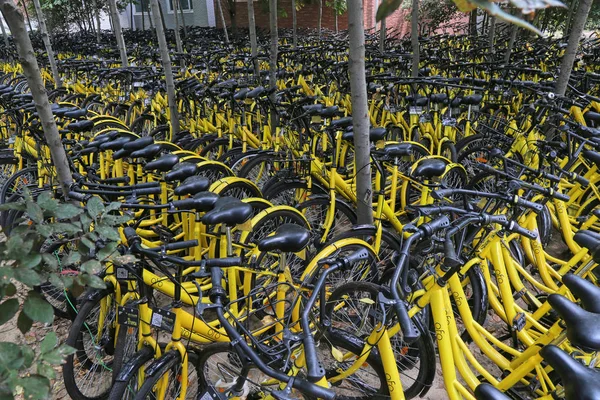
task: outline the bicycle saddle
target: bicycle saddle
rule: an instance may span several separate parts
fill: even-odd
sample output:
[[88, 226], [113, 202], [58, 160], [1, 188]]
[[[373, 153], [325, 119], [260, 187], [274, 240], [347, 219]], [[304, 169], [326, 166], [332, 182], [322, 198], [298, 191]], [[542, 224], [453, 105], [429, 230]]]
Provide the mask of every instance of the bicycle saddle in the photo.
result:
[[282, 252], [295, 253], [299, 252], [305, 248], [309, 242], [310, 238], [310, 231], [299, 224], [281, 224], [276, 230], [274, 234], [260, 240], [257, 244], [259, 251], [275, 251], [277, 250]]
[[576, 360], [555, 345], [546, 345], [540, 352], [545, 361], [549, 364], [560, 377], [564, 388], [566, 400], [596, 400], [600, 399], [600, 373], [596, 369], [587, 367]]
[[236, 100], [241, 100], [245, 99], [247, 94], [250, 90], [248, 88], [244, 88], [235, 93], [233, 97]]
[[587, 249], [593, 258], [596, 263], [600, 262], [600, 234], [589, 230], [581, 230], [576, 232], [573, 239], [578, 245]]
[[331, 121], [330, 126], [335, 128], [338, 129], [344, 129], [351, 125], [352, 125], [352, 117], [346, 117], [334, 120]]
[[594, 152], [596, 151], [587, 150], [583, 150], [581, 154], [588, 160], [594, 163], [599, 169], [600, 167], [600, 153]]
[[584, 119], [587, 121], [598, 122], [600, 122], [600, 113], [592, 111], [587, 111], [584, 115]]
[[562, 282], [565, 284], [572, 294], [580, 300], [584, 310], [594, 313], [600, 314], [600, 288], [593, 283], [572, 273], [568, 273], [563, 276]]
[[256, 98], [260, 96], [265, 92], [265, 88], [263, 86], [259, 86], [254, 89], [250, 91], [246, 94], [246, 98], [252, 98], [250, 99]]
[[167, 154], [155, 160], [150, 162], [146, 164], [143, 168], [146, 171], [156, 171], [163, 172], [170, 171], [179, 161], [179, 157], [174, 154]]
[[312, 104], [314, 105], [310, 105], [302, 106], [303, 111], [308, 115], [315, 115], [319, 113], [323, 108], [323, 105], [321, 104]]
[[251, 205], [243, 202], [237, 198], [231, 197], [222, 197], [217, 200], [213, 209], [205, 214], [202, 218], [202, 222], [206, 225], [211, 225], [224, 224], [228, 226], [232, 226], [243, 223], [251, 217], [253, 210]]
[[195, 163], [187, 162], [175, 164], [170, 172], [165, 174], [165, 181], [169, 182], [178, 181], [182, 181], [187, 178], [195, 174], [198, 168]]
[[127, 151], [130, 153], [141, 149], [149, 145], [154, 143], [154, 139], [153, 138], [148, 136], [149, 137], [142, 137], [128, 143], [123, 146], [123, 150]]
[[474, 94], [472, 95], [466, 96], [462, 99], [461, 103], [467, 105], [479, 105], [484, 97], [480, 94]]
[[121, 149], [124, 144], [129, 142], [133, 140], [132, 139], [131, 137], [126, 136], [124, 137], [120, 137], [114, 140], [101, 143], [99, 147], [100, 150], [117, 150]]
[[567, 337], [573, 345], [586, 350], [596, 351], [600, 350], [600, 315], [585, 310], [561, 295], [557, 294], [550, 294], [548, 297], [548, 302], [564, 321], [567, 327]]
[[410, 155], [410, 154], [414, 146], [410, 143], [400, 143], [398, 144], [388, 144], [383, 148], [379, 150], [375, 150], [374, 153], [379, 153], [389, 158], [401, 157]]
[[[52, 114], [57, 116], [59, 117], [63, 117], [66, 112], [77, 110], [77, 108], [71, 107], [60, 107], [52, 110]], [[14, 96], [14, 99], [21, 99], [25, 100], [27, 98], [19, 97], [23, 95], [21, 95]]]
[[86, 131], [89, 131], [94, 126], [94, 122], [90, 120], [83, 120], [78, 122], [67, 125], [67, 129], [73, 132], [78, 133]]
[[432, 94], [430, 97], [430, 102], [434, 104], [447, 104], [448, 102], [448, 95], [445, 93], [439, 93], [437, 94]]
[[457, 107], [461, 105], [462, 103], [462, 98], [458, 97], [455, 97], [450, 103], [452, 107]]
[[427, 97], [419, 95], [415, 96], [411, 95], [407, 96], [406, 95], [406, 99], [411, 105], [418, 106], [422, 106], [420, 107], [426, 106], [429, 100]]
[[153, 158], [162, 150], [162, 146], [159, 144], [156, 143], [149, 145], [139, 150], [134, 151], [129, 155], [133, 158], [142, 158], [149, 159]]
[[171, 203], [174, 208], [185, 210], [194, 210], [198, 212], [206, 212], [211, 210], [214, 208], [215, 204], [220, 197], [218, 195], [211, 192], [202, 192], [195, 195], [194, 197], [175, 201]]
[[511, 398], [506, 395], [502, 392], [494, 387], [493, 385], [486, 383], [482, 383], [477, 386], [474, 392], [476, 400], [511, 400]]
[[339, 110], [339, 106], [330, 106], [332, 107], [322, 108], [318, 113], [319, 115], [324, 118], [333, 118], [337, 114]]
[[423, 159], [418, 162], [418, 164], [412, 173], [412, 176], [416, 178], [426, 178], [428, 179], [441, 176], [445, 172], [446, 166], [446, 162], [441, 159], [437, 158], [431, 158], [429, 159]]
[[0, 94], [5, 94], [13, 92], [14, 88], [12, 86], [8, 86], [3, 89], [0, 89]]
[[193, 195], [208, 190], [210, 183], [209, 179], [203, 176], [191, 176], [186, 178], [183, 182], [174, 189], [174, 194], [178, 196], [187, 195], [185, 194]]
[[117, 138], [118, 134], [118, 132], [116, 131], [112, 131], [107, 133], [96, 136], [93, 140], [93, 141], [88, 144], [88, 147], [98, 148], [101, 144], [111, 141]]
[[64, 117], [76, 119], [82, 118], [86, 116], [87, 116], [88, 110], [84, 108], [83, 109], [79, 109], [71, 111], [68, 111], [64, 113]]
[[[384, 139], [387, 133], [386, 129], [381, 127], [379, 128], [371, 128], [369, 131], [369, 140], [372, 142], [377, 142]], [[353, 141], [354, 131], [350, 130], [345, 132], [342, 135], [342, 139], [350, 141]]]

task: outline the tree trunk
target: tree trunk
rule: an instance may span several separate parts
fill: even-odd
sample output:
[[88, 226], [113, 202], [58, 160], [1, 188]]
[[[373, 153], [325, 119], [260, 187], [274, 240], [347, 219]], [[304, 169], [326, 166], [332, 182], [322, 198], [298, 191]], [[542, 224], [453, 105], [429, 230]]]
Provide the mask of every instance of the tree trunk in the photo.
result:
[[153, 15], [151, 8], [151, 0], [148, 0], [149, 10], [148, 8], [148, 12], [149, 18], [148, 19], [151, 31], [152, 30], [154, 30], [154, 26]]
[[552, 13], [552, 12], [551, 8], [547, 8], [543, 10], [544, 14], [544, 18], [543, 18], [541, 27], [541, 31], [544, 32], [547, 30], [548, 24], [550, 20]]
[[[349, 61], [349, 70], [352, 105], [352, 116], [354, 136], [356, 183], [357, 207], [358, 224], [373, 224], [372, 194], [372, 186], [370, 160], [369, 119], [365, 72], [365, 48], [363, 6], [362, 0], [348, 0]], [[414, 4], [417, 0], [412, 0]]]
[[39, 0], [34, 0], [34, 4], [38, 18], [39, 24], [38, 29], [40, 30], [45, 48], [48, 55], [50, 66], [55, 84], [55, 88], [59, 88], [62, 87], [62, 82], [57, 66], [56, 61], [48, 33], [46, 26], [45, 18], [42, 12], [41, 6]]
[[382, 55], [385, 51], [386, 31], [386, 18], [383, 18], [380, 23], [380, 34], [379, 50]]
[[337, 34], [339, 33], [338, 20], [338, 15], [337, 10], [334, 9], [334, 15], [335, 29], [335, 33]]
[[[166, 41], [166, 32], [165, 34], [166, 25], [164, 17], [164, 14], [161, 2], [157, 2], [158, 6], [159, 15], [160, 19], [159, 20], [161, 24], [162, 22], [163, 31], [163, 35], [165, 38]], [[155, 20], [155, 25], [159, 25], [158, 21]], [[157, 30], [157, 34], [158, 36], [158, 32]]]
[[108, 0], [109, 6], [110, 18], [112, 22], [113, 30], [116, 38], [117, 44], [119, 50], [122, 66], [124, 68], [128, 67], [128, 61], [127, 52], [124, 39], [122, 32], [119, 16], [116, 4], [116, 0]]
[[292, 14], [293, 34], [293, 48], [296, 49], [297, 47], [297, 26], [296, 5], [296, 0], [292, 0]]
[[[182, 26], [183, 27], [184, 39], [187, 39], [188, 35], [187, 31], [187, 27], [185, 19], [185, 15], [182, 7], [179, 7], [180, 14]], [[190, 4], [193, 0], [189, 0]]]
[[[25, 0], [21, 0], [21, 4], [25, 13], [30, 32], [33, 32], [33, 29], [31, 23], [30, 17], [28, 12], [27, 7], [24, 1]], [[8, 25], [8, 22], [7, 23]]]
[[574, 62], [576, 57], [580, 39], [592, 5], [593, 0], [580, 0], [578, 8], [571, 26], [571, 31], [569, 35], [569, 41], [561, 62], [560, 73], [556, 85], [555, 92], [560, 95], [565, 95]]
[[489, 16], [489, 20], [488, 41], [489, 53], [492, 54], [494, 53], [494, 44], [496, 25], [496, 18], [493, 16]]
[[141, 20], [142, 30], [145, 31], [145, 17], [144, 4], [144, 0], [138, 0], [140, 1], [141, 11]]
[[12, 33], [16, 45], [20, 63], [29, 86], [42, 126], [45, 138], [51, 153], [52, 162], [56, 171], [58, 179], [62, 192], [66, 196], [70, 185], [72, 181], [72, 177], [67, 158], [51, 109], [32, 45], [28, 34], [25, 28], [23, 16], [16, 7], [12, 0], [0, 0], [0, 9]]
[[504, 60], [504, 64], [508, 64], [510, 61], [511, 54], [518, 31], [518, 27], [512, 23], [511, 27], [511, 31], [509, 40], [505, 53]]
[[[177, 52], [179, 53], [183, 53], [183, 46], [182, 41], [180, 35], [180, 28], [178, 11], [179, 11], [179, 0], [171, 0], [173, 5], [173, 11], [175, 27], [174, 31], [175, 35], [176, 44]], [[184, 68], [184, 61], [181, 57], [181, 67]]]
[[217, 6], [223, 28], [225, 39], [225, 43], [229, 45], [229, 38], [227, 30], [227, 27], [222, 8], [221, 0], [217, 0]]
[[323, 4], [323, 0], [318, 0], [318, 35], [319, 39], [321, 38], [322, 28], [322, 22]]
[[133, 32], [134, 28], [134, 23], [133, 8], [134, 6], [132, 2], [130, 2], [130, 28]]
[[167, 45], [164, 28], [160, 16], [160, 6], [157, 0], [151, 0], [154, 19], [163, 69], [164, 71], [166, 84], [171, 130], [171, 136], [174, 137], [179, 133], [179, 118], [178, 114], [174, 80], [168, 46]]
[[471, 11], [469, 18], [469, 34], [474, 37], [477, 36], [477, 8], [476, 8]]
[[[270, 38], [271, 42], [269, 70], [269, 84], [270, 88], [277, 88], [278, 48], [277, 0], [269, 0], [270, 26]], [[275, 108], [273, 107], [270, 114], [271, 130], [272, 135], [275, 135], [277, 128], [278, 122]], [[276, 92], [274, 91], [271, 95], [271, 101], [274, 105], [276, 101]]]
[[248, 0], [247, 3], [249, 32], [251, 48], [251, 54], [254, 71], [256, 79], [260, 79], [259, 62], [257, 58], [258, 53], [257, 48], [257, 37], [256, 30], [254, 9], [253, 4], [253, 0]]
[[565, 28], [563, 33], [563, 37], [565, 37], [569, 35], [574, 21], [574, 16], [576, 8], [576, 6], [578, 2], [577, 0], [572, 0], [570, 5], [569, 7], [568, 14], [567, 18], [565, 22]]
[[3, 20], [1, 18], [0, 20], [0, 28], [1, 28], [5, 46], [7, 49], [7, 51], [9, 47], [9, 43], [8, 36], [5, 29]]
[[92, 0], [92, 6], [94, 9], [94, 13], [96, 24], [96, 38], [98, 45], [101, 41], [101, 25], [99, 12], [98, 7], [96, 0]]
[[413, 55], [412, 58], [412, 77], [418, 77], [419, 71], [420, 54], [419, 43], [418, 21], [419, 19], [419, 0], [412, 0], [411, 21], [411, 42]]

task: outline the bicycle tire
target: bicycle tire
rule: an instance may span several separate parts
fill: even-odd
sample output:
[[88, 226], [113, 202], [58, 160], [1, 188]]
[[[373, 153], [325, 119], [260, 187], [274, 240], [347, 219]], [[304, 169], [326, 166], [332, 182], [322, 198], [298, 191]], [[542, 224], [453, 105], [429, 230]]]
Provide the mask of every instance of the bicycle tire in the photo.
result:
[[21, 193], [19, 189], [25, 186], [29, 187], [33, 187], [37, 186], [38, 180], [38, 172], [36, 167], [28, 167], [19, 171], [14, 174], [4, 182], [0, 191], [0, 204], [5, 204], [8, 199], [12, 194], [17, 193]]
[[266, 182], [279, 171], [280, 168], [275, 167], [277, 162], [286, 162], [273, 154], [259, 154], [250, 160], [241, 168], [237, 174], [240, 177], [248, 179], [253, 182], [262, 190]]
[[141, 368], [149, 366], [154, 358], [155, 353], [153, 349], [149, 347], [144, 347], [131, 356], [128, 362], [124, 364], [121, 368], [122, 371], [127, 371], [127, 374], [119, 374], [115, 376], [113, 385], [108, 397], [108, 400], [129, 400], [133, 399], [141, 387], [139, 384], [138, 379]]
[[327, 213], [331, 206], [330, 198], [320, 196], [308, 200], [299, 204], [295, 207], [306, 217], [312, 229], [311, 233], [313, 237], [314, 246], [318, 248], [322, 246], [318, 244], [330, 242], [336, 236], [345, 231], [350, 230], [357, 221], [356, 214], [352, 208], [337, 198], [335, 202], [335, 214], [332, 226], [330, 228], [325, 238], [325, 225]]

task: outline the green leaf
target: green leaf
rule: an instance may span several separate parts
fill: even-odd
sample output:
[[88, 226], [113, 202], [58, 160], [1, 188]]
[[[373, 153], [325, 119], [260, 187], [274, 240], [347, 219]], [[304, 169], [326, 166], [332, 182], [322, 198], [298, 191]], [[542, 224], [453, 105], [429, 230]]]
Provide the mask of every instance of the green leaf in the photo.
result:
[[58, 343], [58, 339], [56, 333], [52, 331], [50, 331], [42, 341], [40, 345], [40, 349], [41, 353], [47, 353], [51, 351], [55, 348]]
[[106, 207], [104, 211], [105, 214], [110, 212], [112, 211], [119, 210], [121, 206], [122, 203], [118, 202], [113, 202], [106, 206]]
[[81, 214], [83, 211], [82, 209], [71, 204], [62, 204], [54, 213], [57, 218], [62, 219], [70, 219], [75, 217]]
[[23, 310], [28, 317], [33, 320], [48, 324], [52, 323], [54, 318], [54, 314], [52, 306], [37, 292], [32, 290], [33, 291], [29, 291], [28, 296], [23, 305]]
[[36, 231], [41, 235], [46, 238], [50, 237], [54, 232], [53, 226], [49, 225], [45, 225], [40, 224], [36, 225]]
[[38, 273], [34, 269], [20, 268], [14, 268], [13, 271], [13, 275], [15, 279], [28, 286], [31, 287], [42, 284], [42, 279]]
[[92, 223], [92, 220], [87, 214], [83, 213], [84, 214], [81, 214], [79, 218], [81, 225], [82, 226], [86, 228], [86, 230], [88, 230]]
[[53, 367], [50, 365], [43, 363], [38, 363], [37, 366], [37, 373], [51, 380], [56, 378], [56, 373]]
[[23, 311], [21, 311], [17, 320], [17, 326], [20, 331], [24, 334], [28, 332], [32, 326], [33, 322]]
[[42, 359], [47, 362], [54, 365], [59, 365], [63, 363], [66, 356], [75, 352], [75, 349], [71, 347], [65, 345], [61, 345], [61, 346], [47, 353], [43, 354]]
[[9, 369], [18, 370], [24, 363], [24, 361], [20, 346], [14, 343], [8, 342], [0, 342], [0, 371], [5, 369]]
[[101, 289], [107, 288], [106, 287], [106, 285], [104, 281], [99, 277], [95, 275], [83, 274], [85, 275], [80, 275], [80, 279], [83, 284], [88, 286], [92, 288]]
[[13, 298], [5, 301], [0, 306], [0, 325], [2, 325], [9, 321], [15, 315], [19, 308], [19, 304], [18, 300]]
[[99, 260], [102, 261], [106, 259], [112, 255], [116, 250], [118, 246], [118, 242], [109, 242], [105, 247], [98, 251], [96, 255]]
[[91, 259], [82, 264], [80, 270], [84, 272], [92, 275], [96, 275], [100, 273], [102, 271], [103, 267], [101, 263], [97, 260], [93, 259]]
[[95, 249], [95, 243], [91, 241], [91, 240], [84, 236], [80, 238], [80, 243], [83, 245], [87, 248], [91, 250]]
[[80, 262], [81, 258], [81, 254], [77, 251], [71, 251], [68, 255], [61, 260], [61, 263], [62, 267], [65, 267], [77, 264]]
[[0, 211], [4, 211], [15, 210], [24, 211], [26, 210], [26, 206], [23, 202], [19, 201], [20, 202], [8, 203], [0, 204]]
[[59, 289], [64, 289], [65, 287], [64, 283], [62, 280], [60, 275], [56, 274], [51, 274], [49, 277], [49, 282], [55, 287]]
[[7, 240], [6, 245], [9, 257], [13, 257], [12, 254], [18, 254], [16, 255], [23, 254], [19, 251], [23, 248], [23, 240], [21, 236], [17, 235], [13, 235]]
[[43, 255], [42, 253], [42, 259], [45, 266], [48, 270], [56, 271], [58, 267], [58, 261], [55, 255], [53, 254], [44, 253]]
[[23, 368], [29, 368], [31, 365], [35, 357], [35, 354], [33, 348], [23, 345], [22, 347], [21, 345], [21, 350], [24, 360]]
[[10, 297], [15, 295], [17, 290], [15, 285], [11, 283], [9, 283], [4, 289], [4, 293], [5, 295]]
[[78, 233], [82, 232], [81, 226], [75, 223], [58, 222], [52, 225], [56, 232], [65, 233], [63, 234], [70, 235], [74, 235]]
[[37, 199], [37, 203], [44, 211], [48, 211], [54, 214], [59, 207], [59, 205], [58, 201], [53, 198], [51, 192], [46, 191], [40, 194]]
[[118, 241], [120, 240], [120, 236], [116, 228], [110, 227], [111, 226], [101, 225], [100, 224], [94, 227], [94, 231], [98, 233], [103, 239], [113, 240], [114, 241]]
[[43, 222], [43, 212], [41, 208], [37, 203], [29, 202], [27, 203], [26, 212], [27, 214], [31, 220], [39, 224]]
[[20, 267], [27, 268], [29, 269], [34, 268], [39, 265], [42, 260], [42, 256], [40, 254], [34, 253], [35, 254], [31, 254], [27, 255], [19, 260], [19, 263]]
[[38, 375], [31, 375], [26, 377], [19, 380], [19, 385], [23, 387], [24, 391], [24, 397], [29, 400], [39, 400], [48, 398], [50, 393], [50, 383], [49, 379], [44, 376]]
[[378, 22], [386, 18], [399, 8], [403, 0], [383, 0], [379, 6], [377, 10], [376, 17], [376, 21]]
[[92, 197], [87, 203], [87, 209], [88, 213], [92, 218], [96, 219], [105, 209], [104, 205], [99, 197]]

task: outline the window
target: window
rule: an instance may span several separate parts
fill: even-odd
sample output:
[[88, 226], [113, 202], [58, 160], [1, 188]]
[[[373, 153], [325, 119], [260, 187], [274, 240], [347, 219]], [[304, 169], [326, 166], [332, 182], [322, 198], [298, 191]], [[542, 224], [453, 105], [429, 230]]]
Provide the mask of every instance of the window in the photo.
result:
[[150, 0], [138, 0], [134, 2], [135, 6], [135, 13], [137, 13], [141, 14], [143, 9], [144, 14], [149, 12], [149, 6]]
[[[178, 0], [179, 2], [179, 9], [184, 11], [182, 12], [193, 12], [193, 0]], [[169, 13], [173, 13], [173, 1], [175, 0], [169, 0], [167, 1], [168, 7], [168, 11]]]

